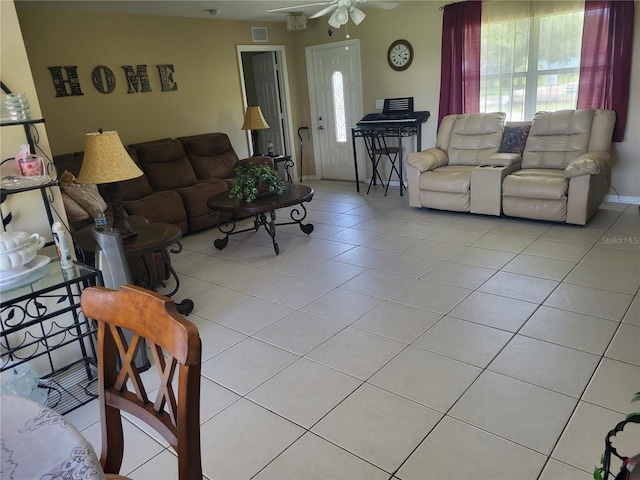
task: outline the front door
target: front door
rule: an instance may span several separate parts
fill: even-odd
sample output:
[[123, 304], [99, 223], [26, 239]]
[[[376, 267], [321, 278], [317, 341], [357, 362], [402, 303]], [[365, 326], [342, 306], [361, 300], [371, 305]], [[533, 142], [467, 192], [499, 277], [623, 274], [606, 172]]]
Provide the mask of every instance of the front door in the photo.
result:
[[[343, 180], [355, 180], [354, 163], [351, 136], [351, 129], [362, 117], [362, 94], [359, 40], [351, 40], [306, 48], [307, 68], [311, 105], [312, 125], [314, 137], [314, 153], [316, 161], [316, 178]], [[361, 162], [359, 162], [359, 171], [364, 172]], [[362, 160], [362, 155], [357, 156]]]

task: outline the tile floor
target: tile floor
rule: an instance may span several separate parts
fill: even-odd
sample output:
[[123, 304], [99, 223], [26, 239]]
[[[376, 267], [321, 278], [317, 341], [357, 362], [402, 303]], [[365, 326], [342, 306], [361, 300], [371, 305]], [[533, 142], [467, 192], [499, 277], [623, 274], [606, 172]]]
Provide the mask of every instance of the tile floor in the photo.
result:
[[[309, 237], [296, 226], [281, 227], [277, 238], [281, 252], [277, 257], [265, 231], [236, 235], [221, 253], [213, 247], [217, 228], [183, 238], [184, 250], [172, 259], [183, 283], [176, 299], [191, 297], [197, 306], [188, 318], [198, 325], [203, 343], [201, 427], [203, 472], [208, 479], [589, 479], [603, 451], [603, 436], [633, 409], [630, 399], [640, 388], [640, 217], [637, 206], [605, 203], [587, 227], [414, 209], [394, 188], [386, 198], [381, 191], [357, 195], [352, 183], [307, 181], [316, 191], [306, 219], [316, 226]], [[121, 473], [136, 479], [176, 479], [176, 458], [165, 441], [126, 420], [128, 444]], [[100, 439], [96, 402], [67, 415], [99, 451]], [[621, 451], [640, 451], [640, 435], [637, 430], [618, 436]]]

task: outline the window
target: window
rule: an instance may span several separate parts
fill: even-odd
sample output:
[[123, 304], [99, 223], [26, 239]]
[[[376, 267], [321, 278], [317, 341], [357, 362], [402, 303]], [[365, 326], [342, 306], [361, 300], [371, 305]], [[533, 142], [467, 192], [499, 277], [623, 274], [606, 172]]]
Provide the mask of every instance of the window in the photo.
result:
[[[488, 5], [483, 5], [483, 15], [481, 41], [480, 112], [505, 111], [509, 121], [520, 121], [531, 119], [536, 111], [576, 108], [583, 22], [583, 9], [570, 2], [508, 2], [519, 4], [516, 8], [520, 11], [498, 13]], [[496, 2], [497, 6], [504, 7], [504, 2]]]
[[332, 75], [333, 103], [335, 120], [335, 128], [336, 142], [347, 142], [347, 137], [345, 103], [343, 81], [343, 74], [337, 70]]

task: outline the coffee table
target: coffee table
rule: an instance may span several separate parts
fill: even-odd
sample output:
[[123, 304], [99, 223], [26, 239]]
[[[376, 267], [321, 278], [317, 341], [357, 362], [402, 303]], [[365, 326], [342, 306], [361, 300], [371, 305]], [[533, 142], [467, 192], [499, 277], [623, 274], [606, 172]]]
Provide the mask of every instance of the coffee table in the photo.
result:
[[[276, 226], [298, 224], [302, 232], [309, 234], [315, 229], [312, 223], [302, 223], [307, 214], [304, 202], [310, 202], [314, 194], [313, 189], [302, 184], [290, 185], [282, 195], [270, 195], [259, 197], [251, 203], [246, 203], [236, 198], [230, 198], [228, 192], [222, 193], [212, 197], [206, 202], [211, 213], [218, 212], [232, 213], [232, 218], [218, 224], [219, 229], [226, 237], [214, 240], [214, 246], [221, 251], [228, 245], [229, 236], [249, 231], [257, 231], [262, 225], [271, 237], [276, 256], [279, 252], [279, 247], [275, 239], [276, 235]], [[291, 222], [276, 223], [276, 209], [298, 205], [290, 211]], [[254, 226], [236, 231], [236, 217], [248, 216], [254, 215]]]

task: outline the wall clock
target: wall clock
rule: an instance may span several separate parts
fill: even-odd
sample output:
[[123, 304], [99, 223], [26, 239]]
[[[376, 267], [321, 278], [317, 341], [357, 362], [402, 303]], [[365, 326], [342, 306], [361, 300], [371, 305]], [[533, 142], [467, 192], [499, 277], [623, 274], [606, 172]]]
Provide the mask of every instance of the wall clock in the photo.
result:
[[407, 69], [411, 65], [413, 58], [413, 49], [411, 44], [406, 40], [400, 39], [393, 42], [388, 49], [387, 58], [390, 67], [397, 71], [402, 71]]

